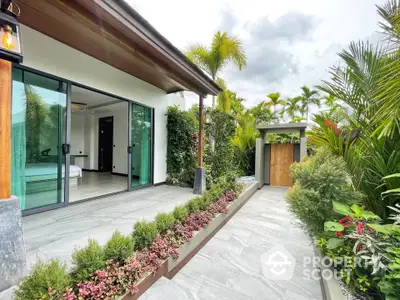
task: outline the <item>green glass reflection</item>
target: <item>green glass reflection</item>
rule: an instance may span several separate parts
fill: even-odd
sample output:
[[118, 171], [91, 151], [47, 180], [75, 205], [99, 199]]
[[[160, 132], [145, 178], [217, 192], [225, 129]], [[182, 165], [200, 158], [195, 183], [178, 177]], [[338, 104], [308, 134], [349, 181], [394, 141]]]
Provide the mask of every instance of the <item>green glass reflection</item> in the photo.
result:
[[133, 188], [151, 183], [151, 132], [152, 128], [151, 119], [151, 109], [136, 104], [132, 104], [132, 127], [131, 131], [132, 143], [132, 172], [131, 185]]
[[63, 202], [63, 175], [65, 171], [63, 162], [62, 145], [64, 140], [66, 108], [66, 102], [67, 98], [65, 93], [57, 91], [57, 86], [60, 91], [65, 90], [62, 83], [48, 78], [25, 71], [14, 69], [13, 74], [12, 111], [12, 194], [20, 198], [22, 210], [40, 207], [52, 204]]

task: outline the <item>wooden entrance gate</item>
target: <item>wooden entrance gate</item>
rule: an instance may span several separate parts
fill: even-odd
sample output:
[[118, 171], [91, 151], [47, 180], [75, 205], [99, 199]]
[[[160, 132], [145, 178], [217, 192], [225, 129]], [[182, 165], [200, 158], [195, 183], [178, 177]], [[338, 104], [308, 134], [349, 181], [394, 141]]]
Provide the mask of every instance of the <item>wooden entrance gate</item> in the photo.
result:
[[270, 170], [270, 185], [275, 186], [292, 186], [292, 180], [290, 174], [290, 166], [294, 161], [294, 144], [272, 144], [271, 147]]

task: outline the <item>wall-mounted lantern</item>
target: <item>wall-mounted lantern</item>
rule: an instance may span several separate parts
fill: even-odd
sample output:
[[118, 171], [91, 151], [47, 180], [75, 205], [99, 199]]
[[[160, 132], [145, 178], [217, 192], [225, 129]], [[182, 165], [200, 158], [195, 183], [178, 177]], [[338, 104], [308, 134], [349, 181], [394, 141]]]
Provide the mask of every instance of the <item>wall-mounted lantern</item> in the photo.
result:
[[204, 111], [204, 124], [206, 125], [210, 125], [211, 123], [211, 112], [209, 108], [206, 108]]
[[21, 63], [23, 59], [20, 26], [19, 22], [17, 20], [20, 12], [16, 13], [12, 10], [18, 7], [16, 4], [12, 3], [11, 4], [12, 0], [1, 0], [0, 5], [0, 59], [7, 60], [12, 62]]

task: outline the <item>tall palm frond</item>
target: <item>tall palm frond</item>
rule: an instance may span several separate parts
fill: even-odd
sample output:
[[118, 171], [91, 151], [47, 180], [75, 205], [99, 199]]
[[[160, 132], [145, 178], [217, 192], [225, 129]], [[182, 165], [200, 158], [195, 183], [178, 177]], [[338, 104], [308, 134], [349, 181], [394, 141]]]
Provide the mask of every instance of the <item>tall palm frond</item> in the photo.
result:
[[384, 30], [382, 33], [386, 35], [390, 43], [399, 44], [400, 40], [400, 0], [389, 0], [383, 5], [377, 5], [377, 9], [378, 13], [383, 20], [379, 22], [380, 27]]
[[301, 98], [302, 102], [302, 107], [301, 112], [302, 110], [302, 114], [303, 118], [305, 113], [306, 122], [307, 121], [308, 123], [309, 113], [309, 106], [313, 104], [317, 105], [319, 108], [320, 104], [320, 99], [318, 90], [310, 89], [310, 88], [306, 86], [302, 86], [301, 88], [302, 92]]
[[211, 68], [209, 67], [211, 63], [210, 58], [209, 51], [206, 46], [198, 44], [192, 44], [188, 49], [185, 55], [194, 63], [200, 68], [211, 76], [212, 76]]
[[323, 81], [323, 84], [318, 86], [318, 88], [340, 99], [350, 107], [351, 107], [355, 115], [358, 120], [371, 121], [378, 108], [373, 104], [378, 94], [378, 86], [384, 66], [383, 58], [384, 54], [381, 48], [375, 47], [368, 42], [351, 42], [348, 50], [343, 50], [339, 55], [345, 64], [345, 67], [337, 66], [331, 68], [330, 73], [332, 77], [330, 81]]
[[381, 137], [393, 137], [396, 132], [400, 132], [400, 97], [399, 99], [400, 91], [400, 52], [394, 52], [389, 54], [384, 60], [384, 64], [382, 68], [382, 74], [381, 79], [378, 84], [378, 94], [375, 103], [376, 110], [372, 122], [375, 128], [374, 135], [378, 135]]
[[[236, 36], [230, 36], [225, 32], [218, 31], [214, 36], [210, 48], [206, 46], [198, 44], [194, 44], [189, 47], [186, 53], [186, 55], [190, 60], [196, 64], [204, 71], [210, 75], [213, 81], [216, 81], [219, 75], [229, 62], [233, 62], [241, 71], [246, 66], [247, 60], [242, 43]], [[213, 95], [213, 108], [215, 108], [215, 98]]]
[[274, 92], [276, 93], [271, 93], [267, 95], [268, 100], [269, 99], [265, 104], [266, 105], [273, 108], [274, 122], [277, 122], [279, 119], [278, 114], [280, 113], [277, 110], [278, 105], [284, 106], [286, 101], [280, 98], [281, 96], [279, 92]]
[[334, 95], [330, 94], [324, 96], [320, 99], [323, 100], [324, 100], [324, 104], [329, 107], [331, 107], [336, 103], [337, 99]]
[[379, 93], [377, 103], [378, 110], [374, 118], [373, 123], [376, 127], [374, 135], [393, 137], [396, 132], [400, 132], [400, 102], [399, 98], [400, 90], [400, 52], [399, 48], [400, 44], [400, 0], [389, 0], [383, 5], [377, 7], [379, 15], [381, 16], [383, 20], [380, 25], [389, 42], [389, 46], [386, 50], [387, 54], [383, 60], [384, 64], [382, 74], [382, 79], [379, 86]]
[[279, 97], [281, 97], [281, 96], [279, 92], [274, 92], [276, 93], [271, 93], [267, 95], [268, 100], [269, 99], [266, 104], [271, 106], [284, 105], [285, 103], [285, 101]]
[[222, 78], [218, 77], [216, 81], [216, 84], [223, 90], [218, 94], [216, 103], [217, 105], [217, 109], [219, 109], [225, 112], [229, 113], [230, 111], [231, 106], [230, 99], [230, 95], [229, 95], [226, 83]]
[[300, 112], [301, 108], [301, 106], [300, 104], [302, 100], [301, 96], [296, 96], [298, 97], [291, 98], [287, 98], [285, 102], [284, 109], [288, 116], [293, 119], [296, 117], [296, 113]]

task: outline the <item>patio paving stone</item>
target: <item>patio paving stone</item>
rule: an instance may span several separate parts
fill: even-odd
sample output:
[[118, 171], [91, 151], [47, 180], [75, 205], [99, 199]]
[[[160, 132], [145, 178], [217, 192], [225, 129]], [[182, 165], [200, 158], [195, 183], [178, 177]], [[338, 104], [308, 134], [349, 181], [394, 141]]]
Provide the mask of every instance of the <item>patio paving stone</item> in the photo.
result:
[[[300, 223], [289, 210], [288, 205], [284, 198], [288, 189], [276, 187], [265, 187], [253, 196], [232, 218], [171, 280], [163, 278], [157, 282], [140, 297], [141, 300], [170, 299], [217, 299], [238, 300], [242, 299], [289, 300], [322, 300], [322, 294], [319, 280], [307, 279], [304, 275], [303, 259], [305, 256], [313, 258], [314, 252], [310, 237], [303, 230]], [[264, 276], [261, 255], [278, 245], [282, 246], [296, 259], [293, 276], [290, 280], [275, 280]]]

